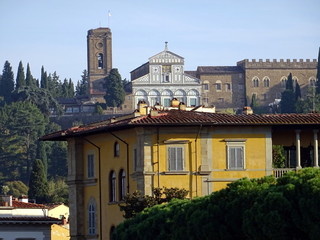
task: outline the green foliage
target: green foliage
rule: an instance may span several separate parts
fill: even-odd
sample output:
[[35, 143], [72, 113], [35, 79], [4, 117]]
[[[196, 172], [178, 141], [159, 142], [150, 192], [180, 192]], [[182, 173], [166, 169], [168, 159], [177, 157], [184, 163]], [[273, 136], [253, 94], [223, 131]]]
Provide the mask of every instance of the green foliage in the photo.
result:
[[36, 159], [33, 164], [32, 171], [30, 177], [29, 186], [28, 197], [31, 199], [36, 199], [37, 204], [38, 203], [44, 203], [48, 202], [48, 185], [46, 177], [44, 171], [44, 169], [42, 161], [38, 159]]
[[301, 113], [320, 112], [320, 94], [316, 94], [315, 92], [315, 88], [313, 87], [311, 88], [309, 88], [307, 95], [305, 99], [299, 99], [297, 102], [296, 107], [296, 111], [300, 113]]
[[27, 185], [26, 185], [21, 181], [8, 181], [10, 182], [5, 182], [4, 185], [8, 187], [8, 194], [13, 196], [17, 198], [23, 195], [27, 195], [28, 193], [28, 189], [29, 189]]
[[146, 208], [149, 208], [158, 204], [169, 202], [173, 199], [185, 199], [188, 193], [188, 191], [184, 189], [174, 188], [157, 188], [153, 189], [153, 196], [143, 195], [138, 191], [133, 192], [132, 194], [127, 194], [124, 199], [124, 202], [119, 204], [120, 210], [124, 212], [124, 217], [128, 219], [129, 218], [131, 218], [135, 216]]
[[76, 91], [76, 96], [87, 96], [88, 94], [89, 81], [88, 74], [87, 70], [83, 70], [83, 74], [81, 76], [81, 80], [77, 82]]
[[0, 170], [0, 176], [2, 181], [21, 180], [26, 183], [29, 177], [32, 163], [36, 157], [37, 151], [37, 140], [42, 136], [43, 136], [47, 120], [37, 107], [31, 103], [27, 102], [15, 102], [0, 108], [0, 165], [2, 166]]
[[320, 169], [306, 168], [296, 172], [290, 172], [282, 178], [266, 177], [259, 179], [242, 179], [230, 184], [224, 189], [207, 196], [190, 200], [174, 200], [166, 204], [157, 205], [147, 209], [120, 224], [114, 232], [113, 239], [185, 239], [190, 239], [245, 240], [250, 239], [254, 240], [273, 239], [318, 239], [320, 231], [320, 207], [319, 203], [320, 195]]
[[120, 105], [124, 102], [125, 96], [125, 92], [124, 90], [122, 81], [121, 76], [118, 71], [118, 69], [114, 68], [113, 70], [112, 68], [108, 76], [106, 77], [105, 82], [106, 96], [105, 94], [106, 105], [109, 107], [120, 107]]
[[14, 89], [14, 77], [10, 63], [7, 60], [4, 65], [4, 66], [0, 83], [0, 96], [2, 96], [5, 103], [10, 104], [12, 100], [11, 97], [11, 93]]
[[320, 48], [319, 46], [318, 57], [317, 72], [317, 73], [316, 80], [317, 78], [316, 87], [316, 93], [320, 95]]
[[295, 103], [294, 98], [295, 100], [295, 95], [293, 91], [291, 90], [285, 90], [281, 95], [281, 101], [280, 103], [281, 113], [292, 113], [296, 112]]
[[56, 180], [52, 180], [48, 181], [48, 202], [53, 203], [61, 203], [68, 204], [68, 198], [69, 194], [68, 191], [68, 187], [64, 180], [65, 179], [59, 178]]
[[31, 103], [35, 105], [40, 109], [42, 113], [48, 116], [50, 115], [51, 111], [51, 109], [56, 109], [56, 110], [60, 115], [62, 112], [61, 106], [60, 106], [57, 101], [48, 90], [34, 86], [28, 86], [21, 88], [17, 89], [13, 92], [12, 96], [15, 102], [21, 101], [24, 102], [26, 101]]
[[23, 65], [21, 60], [19, 63], [17, 75], [16, 82], [16, 89], [18, 89], [18, 88], [26, 86], [25, 75]]
[[272, 151], [273, 167], [276, 168], [285, 168], [285, 154], [283, 146], [279, 145], [273, 145], [272, 147]]
[[25, 79], [26, 83], [26, 86], [36, 87], [36, 81], [33, 77], [31, 73], [30, 67], [28, 62], [27, 66], [26, 81]]
[[96, 105], [96, 113], [99, 115], [103, 115], [103, 109], [100, 105]]

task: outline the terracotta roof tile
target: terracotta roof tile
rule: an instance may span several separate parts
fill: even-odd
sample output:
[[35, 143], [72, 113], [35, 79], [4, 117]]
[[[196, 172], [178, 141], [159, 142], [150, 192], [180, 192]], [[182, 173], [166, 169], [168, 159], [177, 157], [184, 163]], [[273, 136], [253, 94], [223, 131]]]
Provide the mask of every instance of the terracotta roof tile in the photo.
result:
[[42, 204], [28, 203], [18, 201], [14, 200], [12, 202], [12, 206], [15, 208], [35, 208], [39, 209], [37, 208], [47, 209], [47, 207], [46, 206]]
[[20, 217], [0, 217], [0, 225], [9, 224], [60, 224], [61, 222], [61, 220], [56, 218], [48, 217], [22, 217], [18, 216]]
[[106, 121], [72, 128], [47, 135], [41, 138], [44, 140], [65, 140], [66, 138], [81, 135], [87, 135], [103, 131], [113, 131], [122, 128], [130, 128], [138, 126], [178, 126], [197, 125], [218, 126], [263, 125], [275, 126], [276, 125], [320, 125], [320, 113], [300, 114], [264, 114], [260, 115], [256, 114], [248, 115], [243, 114], [237, 115], [218, 113], [210, 113], [190, 111], [171, 110], [167, 111], [159, 112], [157, 116], [149, 116], [151, 115], [126, 118], [114, 122]]

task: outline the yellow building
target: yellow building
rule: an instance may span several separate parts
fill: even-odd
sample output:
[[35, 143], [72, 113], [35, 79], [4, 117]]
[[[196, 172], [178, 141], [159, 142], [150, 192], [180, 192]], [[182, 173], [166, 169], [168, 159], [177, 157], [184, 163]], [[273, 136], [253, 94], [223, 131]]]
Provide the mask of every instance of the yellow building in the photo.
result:
[[[280, 174], [286, 171], [304, 166], [318, 166], [318, 133], [320, 126], [320, 114], [296, 114], [262, 115], [248, 114], [234, 115], [177, 110], [158, 111], [152, 110], [146, 114], [141, 110], [130, 115], [84, 126], [75, 127], [44, 136], [42, 140], [68, 141], [68, 182], [70, 190], [70, 239], [110, 239], [110, 235], [115, 226], [124, 220], [118, 206], [125, 194], [138, 190], [145, 194], [151, 195], [154, 187], [173, 187], [184, 188], [189, 191], [189, 198], [206, 195], [225, 187], [229, 183], [243, 177], [256, 178], [276, 173]], [[272, 148], [274, 144], [286, 146], [288, 157], [288, 168], [279, 170], [272, 167]], [[309, 155], [312, 149], [313, 155]], [[305, 149], [309, 149], [309, 154]]]

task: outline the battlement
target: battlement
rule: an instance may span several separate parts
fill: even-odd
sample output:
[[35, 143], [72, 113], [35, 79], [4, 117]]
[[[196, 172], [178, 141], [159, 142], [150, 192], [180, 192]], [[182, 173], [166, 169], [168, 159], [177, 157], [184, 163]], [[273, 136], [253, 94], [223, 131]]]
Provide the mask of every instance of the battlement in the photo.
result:
[[298, 59], [289, 59], [283, 60], [285, 59], [279, 59], [281, 60], [273, 59], [272, 62], [269, 58], [264, 61], [263, 59], [254, 59], [248, 60], [250, 59], [244, 59], [244, 60], [237, 62], [237, 66], [239, 66], [243, 68], [243, 69], [252, 68], [308, 68], [312, 69], [317, 67], [317, 60], [315, 59]]

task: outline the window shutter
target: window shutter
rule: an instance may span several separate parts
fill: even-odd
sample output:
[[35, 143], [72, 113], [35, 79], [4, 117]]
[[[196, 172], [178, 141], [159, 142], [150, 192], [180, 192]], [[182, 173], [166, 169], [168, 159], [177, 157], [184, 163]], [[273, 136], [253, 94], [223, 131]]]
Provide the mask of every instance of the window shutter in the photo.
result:
[[176, 170], [175, 161], [175, 148], [170, 147], [168, 148], [169, 164], [169, 170]]
[[183, 170], [183, 158], [182, 153], [183, 155], [182, 148], [180, 147], [178, 148], [176, 148], [176, 152], [177, 164], [177, 169], [175, 170]]

